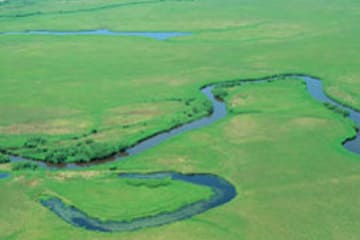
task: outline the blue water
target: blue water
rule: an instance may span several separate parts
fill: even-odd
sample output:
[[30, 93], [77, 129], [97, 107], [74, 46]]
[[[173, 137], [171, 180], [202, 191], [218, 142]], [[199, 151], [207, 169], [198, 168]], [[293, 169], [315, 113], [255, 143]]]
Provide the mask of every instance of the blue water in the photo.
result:
[[[212, 93], [214, 86], [207, 86], [200, 91], [208, 98], [211, 103], [213, 107], [213, 111], [210, 115], [200, 119], [187, 124], [185, 124], [171, 130], [157, 134], [145, 140], [140, 142], [132, 147], [126, 149], [126, 155], [117, 155], [113, 157], [113, 160], [122, 160], [129, 157], [143, 152], [168, 140], [168, 139], [183, 133], [203, 127], [210, 125], [215, 122], [225, 117], [227, 113], [225, 104], [222, 102], [216, 99]], [[35, 161], [16, 156], [9, 156], [12, 162], [17, 162], [27, 160], [36, 163], [41, 167], [49, 169], [67, 168], [72, 169], [76, 169], [91, 166], [95, 164], [102, 164], [102, 161], [98, 161], [94, 163], [80, 164], [64, 164], [60, 165], [48, 164], [44, 162]]]
[[59, 36], [74, 35], [100, 35], [123, 36], [128, 36], [145, 37], [154, 39], [162, 41], [171, 38], [191, 35], [193, 33], [187, 32], [120, 32], [112, 31], [104, 29], [103, 29], [98, 30], [76, 31], [57, 31], [37, 30], [33, 30], [18, 32], [4, 32], [0, 33], [0, 34], [5, 35], [55, 35]]
[[[213, 109], [212, 113], [208, 116], [202, 118], [175, 128], [168, 131], [162, 132], [142, 141], [126, 150], [126, 155], [120, 154], [113, 156], [111, 160], [122, 160], [133, 155], [139, 154], [166, 141], [171, 138], [189, 131], [208, 126], [217, 121], [223, 118], [227, 115], [227, 112], [225, 104], [214, 97], [212, 90], [217, 86], [221, 85], [226, 86], [226, 85], [249, 84], [259, 84], [277, 80], [279, 78], [283, 79], [286, 78], [296, 78], [306, 83], [307, 89], [311, 96], [317, 100], [324, 103], [329, 103], [349, 112], [350, 113], [349, 118], [355, 122], [357, 126], [360, 126], [360, 113], [357, 111], [343, 105], [329, 98], [324, 92], [322, 83], [320, 80], [310, 76], [294, 74], [286, 74], [257, 79], [243, 80], [215, 83], [202, 88], [201, 91], [207, 98], [211, 102]], [[101, 164], [108, 161], [97, 161], [93, 163], [83, 164], [69, 164], [55, 165], [33, 161], [33, 162], [38, 163], [40, 167], [44, 167], [49, 169], [68, 168], [73, 169], [87, 167], [96, 164]], [[350, 151], [355, 153], [360, 154], [360, 134], [359, 131], [355, 138], [344, 141], [344, 147]], [[15, 162], [18, 161], [32, 161], [32, 160], [14, 156], [10, 156], [11, 161]]]
[[[329, 103], [340, 108], [341, 109], [346, 111], [349, 112], [349, 118], [353, 121], [355, 122], [357, 127], [360, 127], [360, 112], [357, 111], [340, 103], [339, 103], [332, 99], [327, 96], [324, 91], [323, 88], [322, 82], [320, 80], [309, 77], [303, 77], [303, 78], [307, 84], [307, 88], [310, 94], [317, 100], [324, 103]], [[345, 148], [354, 153], [359, 154], [360, 154], [360, 133], [358, 130], [356, 137], [346, 140], [343, 144]]]
[[147, 216], [134, 219], [130, 221], [102, 221], [94, 217], [89, 216], [81, 210], [73, 206], [68, 206], [63, 203], [61, 199], [55, 197], [40, 201], [43, 205], [52, 211], [62, 219], [71, 225], [89, 230], [105, 232], [133, 231], [142, 228], [159, 226], [173, 222], [183, 220], [204, 212], [210, 209], [224, 204], [232, 200], [236, 195], [236, 189], [232, 184], [217, 176], [208, 174], [193, 174], [187, 175], [174, 172], [162, 172], [164, 173], [142, 174], [120, 174], [120, 178], [158, 179], [168, 178], [169, 177], [176, 181], [182, 181], [201, 186], [210, 187], [213, 193], [210, 198], [191, 203], [174, 211], [161, 213], [153, 216]]
[[[206, 186], [211, 188], [214, 194], [211, 199], [205, 200], [190, 204], [173, 212], [140, 218], [129, 222], [117, 221], [101, 221], [88, 215], [79, 209], [67, 206], [58, 198], [52, 198], [42, 202], [42, 204], [50, 209], [65, 221], [75, 226], [84, 228], [89, 230], [104, 231], [128, 231], [146, 227], [156, 226], [166, 224], [188, 218], [208, 210], [226, 203], [235, 197], [236, 193], [235, 187], [230, 183], [218, 176], [207, 174], [197, 174], [187, 175], [171, 172], [173, 173], [135, 174], [124, 174], [119, 177], [142, 178], [148, 179], [170, 177], [174, 180], [183, 181], [198, 185]], [[217, 83], [204, 87], [201, 91], [208, 99], [212, 104], [213, 110], [210, 115], [203, 118], [156, 135], [142, 141], [126, 150], [127, 156], [119, 155], [114, 156], [112, 160], [121, 160], [133, 155], [139, 154], [153, 147], [162, 143], [170, 138], [189, 131], [210, 125], [226, 116], [227, 112], [225, 104], [214, 97], [212, 93], [213, 88], [217, 86], [226, 86], [246, 84], [260, 84], [279, 79], [294, 78], [301, 80], [306, 84], [307, 90], [313, 98], [320, 102], [332, 104], [340, 108], [349, 112], [349, 117], [360, 127], [360, 113], [331, 99], [324, 93], [322, 82], [314, 77], [296, 74], [285, 74], [259, 79], [254, 79], [233, 81]], [[358, 133], [356, 138], [345, 141], [343, 145], [347, 149], [355, 153], [360, 154], [360, 138]], [[80, 168], [93, 165], [92, 164], [82, 165], [73, 164], [61, 165], [47, 165], [44, 163], [37, 163], [41, 166], [49, 169], [68, 168]], [[17, 161], [32, 160], [11, 156], [11, 161]]]
[[12, 174], [1, 172], [0, 173], [0, 179], [4, 179], [10, 177], [11, 175]]
[[212, 95], [212, 90], [215, 86], [210, 86], [200, 90], [210, 101], [213, 107], [213, 111], [211, 115], [203, 118], [181, 126], [166, 132], [158, 134], [153, 137], [141, 142], [138, 144], [126, 150], [127, 155], [134, 155], [141, 152], [145, 151], [157, 145], [158, 145], [172, 137], [189, 131], [204, 127], [210, 125], [219, 120], [225, 117], [227, 113], [225, 104], [223, 102], [216, 100], [213, 94]]

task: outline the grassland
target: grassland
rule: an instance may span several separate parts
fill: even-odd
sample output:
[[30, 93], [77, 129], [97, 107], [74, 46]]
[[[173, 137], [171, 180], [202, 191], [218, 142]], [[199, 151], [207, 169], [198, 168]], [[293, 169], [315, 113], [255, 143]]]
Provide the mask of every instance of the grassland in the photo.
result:
[[61, 198], [66, 204], [77, 207], [91, 216], [104, 220], [122, 220], [129, 221], [135, 218], [155, 215], [159, 213], [173, 211], [185, 205], [211, 196], [211, 190], [205, 187], [201, 187], [169, 179], [156, 179], [149, 181], [133, 179], [120, 179], [116, 176], [103, 175], [96, 172], [88, 172], [83, 174], [79, 173], [64, 173], [56, 174], [38, 181], [32, 179], [20, 180], [37, 186], [30, 193], [34, 200], [43, 197], [48, 197], [55, 196]]
[[[103, 8], [106, 4], [121, 4], [134, 1], [89, 2], [71, 1], [67, 4], [43, 0], [27, 3], [17, 0], [10, 0], [0, 5], [0, 32], [43, 29], [58, 30], [106, 29], [133, 31], [192, 31], [192, 36], [171, 39], [163, 42], [145, 38], [105, 36], [20, 36], [0, 35], [0, 149], [42, 159], [47, 155], [25, 145], [33, 137], [45, 139], [39, 149], [62, 149], [90, 141], [108, 146], [117, 150], [153, 133], [207, 114], [207, 106], [198, 90], [204, 84], [226, 80], [270, 75], [278, 73], [299, 72], [314, 75], [323, 79], [326, 92], [332, 97], [356, 108], [360, 108], [359, 30], [358, 26], [360, 7], [357, 1], [287, 1], [283, 0], [261, 1], [232, 0], [168, 1]], [[231, 112], [227, 118], [209, 127], [179, 136], [141, 155], [119, 162], [98, 166], [80, 173], [87, 176], [88, 183], [82, 180], [54, 180], [54, 175], [76, 174], [69, 170], [52, 173], [40, 171], [18, 171], [9, 179], [0, 180], [0, 239], [277, 239], [358, 239], [360, 235], [360, 197], [359, 158], [341, 147], [341, 140], [355, 133], [350, 123], [344, 118], [311, 99], [300, 82], [288, 81], [258, 85], [250, 85], [226, 89], [226, 101]], [[174, 170], [184, 172], [207, 172], [221, 175], [237, 186], [239, 196], [230, 203], [188, 220], [161, 227], [128, 233], [106, 234], [89, 232], [69, 226], [39, 204], [35, 197], [45, 192], [56, 193], [102, 218], [112, 218], [110, 209], [116, 208], [121, 200], [129, 199], [136, 190], [122, 182], [108, 178], [100, 179], [97, 175], [105, 174], [114, 166], [120, 171], [147, 171]], [[173, 208], [185, 201], [207, 196], [207, 189], [196, 189], [199, 195], [185, 196], [189, 186], [172, 184], [167, 189], [176, 196], [176, 201], [160, 208]], [[143, 202], [135, 202], [133, 206], [137, 211], [122, 215], [129, 218], [152, 209], [141, 208]], [[111, 196], [100, 206], [92, 189]], [[151, 198], [152, 194], [167, 200], [156, 191], [150, 192], [140, 190], [139, 194]], [[3, 15], [25, 15], [34, 11], [46, 13], [20, 17]], [[10, 171], [10, 164], [0, 164], [0, 171]], [[63, 13], [81, 7], [95, 10]], [[124, 191], [115, 188], [119, 183]]]
[[[356, 63], [357, 42], [358, 36], [356, 17], [357, 4], [330, 4], [322, 13], [312, 14], [294, 3], [290, 5], [277, 1], [267, 3], [268, 7], [236, 1], [222, 1], [220, 9], [218, 1], [177, 2], [165, 1], [144, 6], [139, 5], [67, 15], [53, 14], [42, 16], [4, 18], [0, 20], [0, 31], [17, 31], [31, 29], [73, 30], [106, 28], [114, 30], [151, 31], [169, 30], [192, 31], [195, 35], [162, 42], [142, 38], [101, 36], [1, 36], [1, 77], [2, 81], [1, 108], [0, 147], [22, 155], [43, 159], [58, 149], [62, 150], [90, 139], [105, 145], [112, 150], [119, 150], [153, 133], [206, 114], [198, 88], [207, 82], [238, 78], [255, 77], [285, 72], [300, 72], [312, 74], [325, 79], [326, 91], [333, 97], [355, 107], [360, 106], [360, 99], [356, 93], [360, 90], [356, 81], [359, 71]], [[33, 136], [46, 138], [47, 144], [35, 150], [22, 147]], [[271, 14], [272, 5], [280, 6], [282, 14]], [[215, 24], [210, 24], [210, 16], [216, 8]], [[321, 2], [311, 4], [313, 11], [323, 6]], [[339, 12], [346, 12], [345, 16], [338, 17]], [[152, 19], [141, 18], [141, 14]], [[101, 16], [103, 23], [96, 16]]]
[[[14, 173], [11, 180], [8, 182], [1, 180], [2, 193], [10, 195], [0, 200], [0, 205], [2, 209], [6, 207], [13, 196], [12, 193], [16, 193], [18, 189], [27, 195], [26, 199], [20, 199], [30, 202], [34, 203], [34, 210], [44, 212], [39, 204], [40, 199], [55, 196], [60, 198], [68, 205], [75, 206], [93, 217], [103, 220], [123, 220], [128, 221], [137, 218], [156, 215], [160, 213], [173, 211], [183, 206], [196, 201], [208, 198], [212, 195], [212, 191], [208, 188], [169, 179], [156, 179], [148, 181], [133, 179], [119, 179], [115, 174], [96, 171], [48, 173], [46, 175], [41, 170], [36, 171], [27, 171], [26, 175]], [[11, 226], [6, 221], [6, 214], [18, 214], [16, 210], [14, 211], [1, 211], [1, 226], [3, 227], [2, 238], [8, 238], [14, 233], [12, 228], [17, 226]], [[26, 232], [20, 231], [16, 238], [28, 238]], [[37, 237], [41, 238], [45, 236], [38, 235]]]

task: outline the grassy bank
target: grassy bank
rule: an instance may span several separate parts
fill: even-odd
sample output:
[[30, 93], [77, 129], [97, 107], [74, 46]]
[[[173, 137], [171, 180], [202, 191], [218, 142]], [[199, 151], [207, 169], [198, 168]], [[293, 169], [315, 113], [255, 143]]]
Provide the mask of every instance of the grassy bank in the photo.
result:
[[[221, 2], [208, 0], [204, 1], [172, 1], [143, 5], [134, 5], [96, 11], [63, 15], [57, 14], [19, 18], [0, 18], [0, 31], [17, 31], [29, 29], [71, 30], [108, 28], [114, 30], [141, 31], [191, 31], [194, 35], [167, 40], [163, 42], [144, 38], [107, 36], [0, 36], [1, 89], [0, 106], [3, 116], [0, 121], [0, 147], [21, 155], [41, 159], [53, 159], [53, 155], [90, 140], [105, 147], [104, 155], [128, 146], [158, 131], [164, 130], [204, 115], [207, 111], [204, 101], [198, 90], [200, 86], [215, 81], [258, 77], [288, 72], [305, 73], [321, 77], [324, 81], [326, 92], [332, 97], [350, 106], [360, 108], [359, 85], [357, 80], [360, 74], [356, 63], [358, 49], [357, 13], [358, 5], [353, 1], [342, 4], [335, 1], [324, 8], [321, 2], [286, 3], [280, 0], [264, 3], [228, 0]], [[33, 5], [14, 2], [0, 6], [5, 12], [14, 4], [25, 4], [20, 7], [12, 7], [13, 11], [30, 11], [36, 7], [45, 12], [52, 8], [59, 12], [83, 2], [73, 0], [70, 5], [62, 6], [42, 0]], [[39, 149], [27, 149], [23, 144], [35, 137], [42, 137], [48, 142]], [[87, 157], [60, 158], [61, 161], [68, 161], [92, 159], [93, 154], [89, 153]], [[105, 3], [92, 0], [89, 7]], [[312, 11], [308, 11], [308, 5], [312, 5]]]
[[[123, 221], [131, 221], [132, 219], [155, 215], [166, 212], [170, 212], [196, 201], [207, 199], [213, 194], [210, 188], [198, 186], [188, 183], [167, 179], [142, 180], [140, 179], [120, 179], [114, 174], [95, 171], [69, 172], [46, 173], [39, 169], [35, 171], [30, 171], [16, 172], [8, 182], [1, 182], [2, 192], [8, 194], [3, 196], [1, 202], [1, 206], [5, 207], [13, 197], [12, 193], [26, 189], [23, 193], [19, 195], [19, 201], [27, 202], [34, 206], [33, 213], [36, 217], [38, 211], [44, 213], [48, 210], [39, 204], [40, 199], [54, 196], [60, 198], [68, 205], [75, 206], [85, 212], [90, 216], [104, 221], [108, 220]], [[1, 216], [1, 224], [6, 230], [2, 238], [6, 236], [16, 229], [16, 225], [11, 226], [6, 224], [6, 219], [12, 218], [12, 209], [8, 211], [2, 211]], [[28, 214], [26, 211], [20, 214]], [[20, 207], [20, 211], [25, 210]], [[5, 216], [9, 213], [9, 217]]]
[[[209, 110], [198, 88], [208, 83], [235, 79], [254, 78], [283, 73], [304, 73], [320, 77], [329, 96], [355, 108], [360, 108], [359, 27], [359, 3], [353, 0], [339, 1], [250, 1], [240, 0], [162, 1], [154, 4], [134, 5], [64, 14], [60, 12], [80, 7], [97, 8], [106, 5], [126, 1], [99, 2], [70, 1], [68, 5], [61, 6], [42, 0], [20, 6], [25, 2], [11, 0], [0, 5], [0, 14], [26, 14], [35, 10], [47, 13], [24, 17], [0, 17], [0, 32], [34, 29], [66, 30], [101, 29], [136, 31], [191, 31], [194, 35], [162, 41], [133, 37], [97, 36], [30, 36], [0, 35], [0, 149], [45, 160], [49, 153], [64, 155], [61, 161], [75, 161], [68, 154], [73, 147], [97, 144], [118, 150], [156, 132], [204, 115]], [[294, 239], [358, 239], [360, 235], [359, 158], [342, 147], [341, 142], [355, 133], [352, 124], [339, 114], [312, 99], [301, 83], [294, 81], [282, 81], [256, 85], [236, 86], [217, 93], [226, 100], [230, 114], [224, 119], [211, 126], [178, 136], [140, 155], [120, 161], [94, 167], [89, 171], [44, 172], [39, 169], [14, 171], [12, 177], [0, 181], [0, 239], [230, 239], [283, 240]], [[188, 220], [164, 226], [127, 233], [106, 234], [90, 232], [70, 226], [38, 203], [37, 197], [45, 193], [56, 195], [100, 218], [109, 219], [123, 216], [127, 219], [178, 207], [185, 201], [193, 201], [208, 194], [208, 190], [175, 182], [163, 188], [150, 189], [105, 175], [110, 168], [121, 171], [148, 172], [166, 170], [217, 174], [232, 182], [241, 194], [231, 202]], [[11, 164], [0, 164], [1, 171], [11, 171]], [[158, 209], [148, 208], [147, 202], [137, 200], [145, 197]], [[125, 199], [128, 211], [121, 208], [119, 199]], [[76, 156], [93, 154], [81, 149]]]

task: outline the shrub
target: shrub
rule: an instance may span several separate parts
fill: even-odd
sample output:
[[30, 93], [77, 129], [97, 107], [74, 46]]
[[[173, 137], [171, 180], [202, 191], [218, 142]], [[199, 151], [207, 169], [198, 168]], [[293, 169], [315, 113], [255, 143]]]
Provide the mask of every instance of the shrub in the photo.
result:
[[40, 137], [33, 137], [29, 138], [24, 144], [24, 147], [29, 148], [35, 148], [46, 143], [46, 140]]
[[116, 148], [112, 145], [101, 143], [97, 143], [92, 140], [84, 143], [79, 143], [74, 146], [49, 150], [45, 158], [46, 161], [53, 163], [76, 162], [88, 162], [97, 159], [106, 157], [116, 152]]
[[89, 132], [92, 134], [94, 134], [98, 133], [98, 130], [97, 129], [93, 129]]
[[6, 163], [10, 162], [10, 158], [9, 157], [5, 155], [0, 153], [0, 164], [5, 163]]
[[86, 139], [85, 142], [85, 144], [92, 144], [96, 142], [92, 139]]
[[198, 116], [203, 114], [210, 113], [212, 109], [212, 107], [211, 102], [210, 102], [207, 100], [198, 99], [196, 100], [191, 102], [190, 107], [191, 107], [191, 111], [186, 113], [190, 114], [192, 116]]
[[58, 149], [54, 150], [50, 150], [45, 157], [45, 160], [49, 162], [57, 164], [58, 163], [64, 163], [67, 158], [66, 151], [65, 153], [64, 149]]
[[350, 112], [339, 107], [333, 104], [329, 103], [324, 103], [324, 106], [333, 111], [337, 113], [342, 115], [344, 117], [348, 117], [350, 114]]
[[126, 182], [128, 185], [136, 187], [142, 187], [155, 188], [167, 186], [171, 184], [172, 183], [171, 178], [157, 179], [139, 179], [133, 178], [135, 179], [127, 179]]
[[49, 151], [45, 158], [46, 161], [57, 164], [67, 162], [73, 162], [78, 161], [80, 160], [84, 162], [89, 161], [89, 152], [82, 146], [71, 146], [73, 147], [63, 148], [53, 149]]
[[16, 162], [18, 163], [14, 163], [14, 166], [13, 164], [12, 168], [14, 171], [23, 170], [36, 170], [38, 168], [38, 164], [31, 162]]
[[99, 158], [103, 158], [108, 156], [116, 152], [116, 150], [112, 145], [101, 143], [95, 143], [91, 145], [91, 149], [93, 153], [92, 159]]
[[228, 93], [225, 89], [221, 88], [217, 87], [219, 88], [212, 89], [214, 90], [212, 91], [215, 97], [219, 99], [224, 100], [225, 98], [228, 94]]
[[185, 100], [185, 105], [188, 106], [195, 100], [194, 98], [190, 98], [190, 99]]

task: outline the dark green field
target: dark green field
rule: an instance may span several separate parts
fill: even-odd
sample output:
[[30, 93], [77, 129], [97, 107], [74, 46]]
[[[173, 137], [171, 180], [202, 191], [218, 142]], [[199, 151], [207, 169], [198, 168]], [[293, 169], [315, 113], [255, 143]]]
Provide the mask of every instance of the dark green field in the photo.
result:
[[[209, 113], [211, 106], [199, 89], [206, 84], [238, 79], [256, 78], [284, 73], [304, 73], [322, 78], [327, 95], [342, 103], [360, 110], [360, 2], [353, 0], [314, 1], [276, 0], [265, 1], [255, 0], [143, 0], [89, 0], [0, 0], [0, 33], [32, 30], [72, 31], [106, 29], [114, 31], [191, 32], [190, 36], [176, 37], [163, 41], [142, 37], [90, 35], [57, 36], [51, 35], [0, 35], [0, 152], [56, 163], [85, 162], [109, 156], [128, 147], [153, 134], [205, 116]], [[352, 122], [313, 99], [300, 81], [290, 79], [263, 84], [228, 87], [221, 90], [229, 112], [226, 118], [209, 126], [177, 136], [141, 154], [116, 162], [110, 162], [79, 170], [64, 169], [53, 171], [43, 169], [27, 170], [14, 163], [7, 163], [6, 155], [0, 155], [0, 172], [12, 173], [10, 178], [0, 179], [0, 239], [228, 239], [301, 240], [360, 239], [360, 157], [346, 150], [341, 143], [355, 133]], [[208, 188], [168, 179], [145, 183], [115, 178], [117, 173], [176, 171], [184, 173], [209, 173], [219, 175], [235, 185], [238, 195], [231, 202], [186, 220], [159, 227], [119, 233], [100, 233], [70, 226], [38, 202], [44, 196], [56, 196], [102, 220], [128, 220], [170, 211], [212, 195]]]

